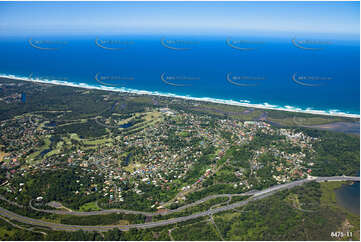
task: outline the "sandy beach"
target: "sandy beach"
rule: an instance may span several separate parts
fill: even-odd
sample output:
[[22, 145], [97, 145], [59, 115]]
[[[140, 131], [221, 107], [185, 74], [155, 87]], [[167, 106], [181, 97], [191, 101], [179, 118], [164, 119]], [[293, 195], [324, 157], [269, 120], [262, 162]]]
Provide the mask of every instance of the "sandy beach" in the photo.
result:
[[90, 89], [94, 89], [106, 91], [120, 92], [136, 94], [145, 95], [153, 95], [158, 96], [178, 98], [197, 101], [201, 101], [222, 104], [238, 106], [250, 108], [255, 108], [272, 110], [302, 113], [320, 115], [340, 117], [356, 118], [360, 118], [360, 114], [355, 114], [345, 113], [340, 111], [334, 110], [329, 111], [319, 110], [309, 109], [311, 108], [303, 109], [287, 105], [283, 107], [266, 103], [260, 104], [253, 104], [245, 100], [237, 101], [231, 100], [227, 100], [205, 97], [197, 97], [183, 96], [175, 94], [169, 93], [162, 93], [155, 91], [151, 91], [139, 90], [127, 88], [115, 87], [103, 86], [101, 85], [97, 86], [89, 85], [85, 83], [76, 83], [67, 81], [53, 80], [47, 80], [35, 79], [27, 77], [17, 76], [9, 74], [0, 74], [0, 78], [5, 78], [9, 79], [27, 81], [46, 84], [50, 84], [67, 86]]

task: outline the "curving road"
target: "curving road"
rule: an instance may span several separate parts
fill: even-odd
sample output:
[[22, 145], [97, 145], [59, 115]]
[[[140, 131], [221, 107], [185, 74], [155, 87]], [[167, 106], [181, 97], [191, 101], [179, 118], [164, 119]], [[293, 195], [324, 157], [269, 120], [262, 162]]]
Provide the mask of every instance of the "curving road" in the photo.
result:
[[[0, 208], [0, 216], [23, 223], [38, 226], [46, 227], [54, 230], [71, 231], [81, 230], [90, 231], [106, 231], [115, 228], [122, 230], [127, 230], [131, 228], [137, 228], [142, 229], [168, 225], [193, 219], [214, 214], [236, 208], [245, 205], [250, 202], [267, 197], [279, 191], [287, 189], [304, 184], [311, 181], [321, 182], [326, 181], [360, 181], [360, 177], [353, 177], [339, 176], [337, 177], [317, 177], [291, 182], [287, 184], [277, 185], [261, 191], [255, 191], [252, 197], [244, 201], [237, 202], [232, 204], [198, 213], [187, 216], [182, 217], [174, 218], [168, 220], [152, 222], [142, 224], [120, 225], [102, 225], [94, 226], [72, 225], [59, 224], [40, 220], [27, 217], [19, 215], [13, 212], [7, 210], [3, 208]], [[88, 212], [87, 215], [91, 215], [92, 212]]]
[[[228, 197], [230, 198], [236, 196], [249, 196], [254, 195], [259, 191], [250, 191], [245, 193], [237, 194], [223, 194], [211, 195], [196, 201], [192, 203], [181, 206], [176, 209], [163, 211], [159, 212], [145, 212], [132, 210], [122, 209], [110, 209], [95, 211], [84, 212], [74, 211], [52, 210], [47, 210], [35, 208], [30, 201], [29, 206], [34, 210], [41, 212], [56, 214], [63, 215], [86, 216], [93, 215], [102, 215], [114, 213], [136, 214], [140, 214], [146, 216], [150, 216], [165, 215], [170, 214], [181, 211], [187, 208], [200, 204], [209, 200], [221, 197]], [[4, 199], [1, 197], [0, 195], [0, 199]]]

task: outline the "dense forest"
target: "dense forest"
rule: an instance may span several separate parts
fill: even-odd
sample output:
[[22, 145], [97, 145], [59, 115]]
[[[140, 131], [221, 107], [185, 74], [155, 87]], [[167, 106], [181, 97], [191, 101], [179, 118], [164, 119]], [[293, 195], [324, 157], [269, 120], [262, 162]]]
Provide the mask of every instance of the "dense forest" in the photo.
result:
[[348, 135], [340, 133], [311, 129], [299, 128], [308, 135], [319, 138], [321, 141], [315, 144], [316, 157], [314, 158], [315, 164], [312, 170], [312, 175], [319, 176], [331, 176], [346, 175], [355, 176], [359, 172], [360, 160], [360, 137], [353, 135]]

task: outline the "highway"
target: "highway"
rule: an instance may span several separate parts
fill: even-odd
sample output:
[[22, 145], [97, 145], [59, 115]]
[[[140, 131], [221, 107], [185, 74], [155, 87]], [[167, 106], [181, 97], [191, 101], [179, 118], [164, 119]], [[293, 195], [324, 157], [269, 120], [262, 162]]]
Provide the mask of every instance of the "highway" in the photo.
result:
[[[33, 207], [30, 200], [29, 206], [34, 210], [41, 212], [56, 214], [63, 215], [86, 216], [93, 215], [102, 215], [114, 213], [136, 214], [140, 214], [146, 216], [150, 216], [165, 215], [170, 214], [181, 211], [187, 208], [198, 205], [199, 204], [207, 201], [213, 199], [221, 197], [228, 197], [230, 198], [236, 196], [249, 196], [253, 195], [258, 191], [251, 191], [240, 194], [223, 194], [211, 195], [201, 199], [189, 204], [187, 204], [176, 209], [171, 210], [167, 210], [160, 212], [145, 212], [132, 210], [120, 209], [109, 209], [97, 211], [83, 212], [75, 211], [53, 210], [48, 210], [40, 209]], [[8, 201], [7, 200], [3, 198], [0, 195], [0, 199], [4, 200]]]
[[[253, 196], [246, 200], [198, 213], [187, 216], [174, 218], [167, 220], [152, 222], [141, 224], [119, 225], [102, 225], [94, 226], [72, 225], [59, 224], [40, 220], [27, 217], [19, 215], [13, 212], [7, 210], [3, 208], [0, 208], [0, 216], [23, 223], [28, 224], [35, 226], [40, 226], [49, 228], [54, 230], [71, 231], [81, 230], [88, 231], [106, 231], [115, 228], [122, 230], [128, 230], [131, 228], [137, 228], [142, 229], [168, 225], [193, 219], [201, 217], [206, 216], [212, 215], [220, 212], [230, 210], [248, 204], [249, 202], [264, 198], [269, 196], [279, 191], [291, 188], [302, 185], [308, 182], [314, 181], [318, 182], [331, 181], [360, 181], [360, 177], [354, 177], [339, 176], [335, 177], [317, 177], [291, 182], [286, 184], [278, 185], [265, 189], [261, 191], [252, 191]], [[91, 216], [93, 212], [84, 212]], [[200, 203], [199, 201], [196, 202]]]

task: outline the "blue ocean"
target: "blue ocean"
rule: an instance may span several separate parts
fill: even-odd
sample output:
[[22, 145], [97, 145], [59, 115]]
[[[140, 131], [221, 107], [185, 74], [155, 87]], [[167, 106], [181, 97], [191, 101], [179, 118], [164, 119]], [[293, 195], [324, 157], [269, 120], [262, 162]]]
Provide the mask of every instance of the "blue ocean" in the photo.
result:
[[346, 40], [332, 36], [322, 37], [293, 35], [278, 37], [256, 36], [193, 36], [120, 35], [116, 36], [67, 36], [5, 37], [0, 38], [0, 74], [25, 77], [31, 80], [41, 80], [62, 83], [68, 83], [109, 88], [121, 90], [146, 91], [153, 93], [224, 101], [226, 103], [235, 103], [308, 112], [319, 111], [330, 114], [360, 114], [360, 51], [359, 40]]

